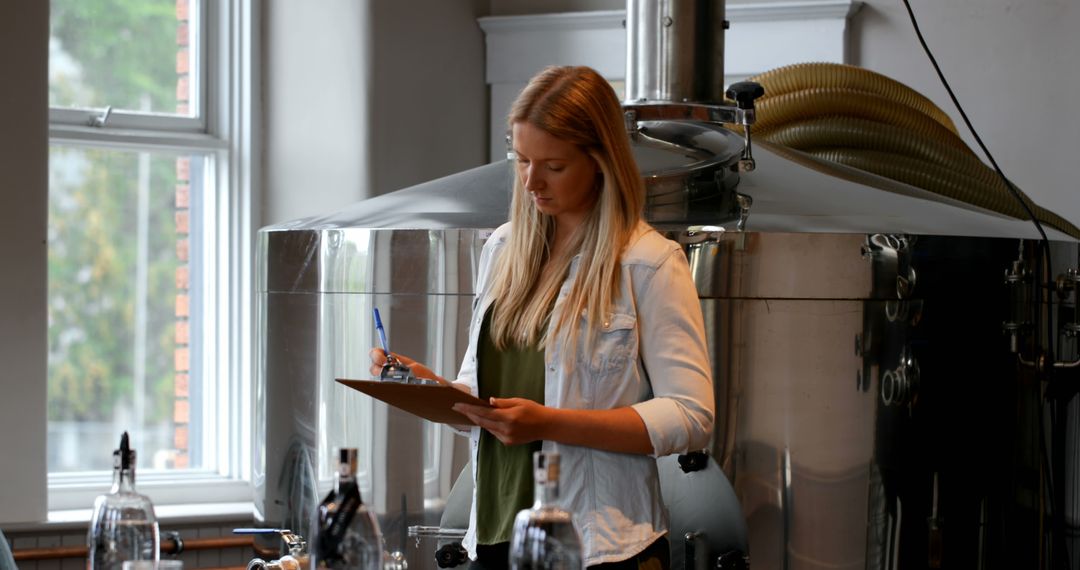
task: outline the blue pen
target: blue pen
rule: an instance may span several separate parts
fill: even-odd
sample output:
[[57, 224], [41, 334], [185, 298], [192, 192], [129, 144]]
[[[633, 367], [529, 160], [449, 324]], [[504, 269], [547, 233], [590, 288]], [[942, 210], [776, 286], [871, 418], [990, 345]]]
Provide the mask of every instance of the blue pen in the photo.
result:
[[378, 308], [373, 308], [373, 313], [376, 327], [382, 347], [388, 358], [390, 357], [390, 353], [387, 339]]
[[373, 307], [373, 312], [376, 328], [379, 335], [382, 347], [386, 355], [386, 361], [380, 373], [379, 379], [385, 381], [391, 381], [408, 383], [416, 381], [410, 368], [404, 365], [390, 352], [385, 332], [378, 309]]

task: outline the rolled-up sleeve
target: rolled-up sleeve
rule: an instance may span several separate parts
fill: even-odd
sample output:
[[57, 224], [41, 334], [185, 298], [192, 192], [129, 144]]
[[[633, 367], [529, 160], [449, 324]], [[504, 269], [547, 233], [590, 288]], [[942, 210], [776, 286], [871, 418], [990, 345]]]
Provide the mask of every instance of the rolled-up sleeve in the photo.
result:
[[681, 249], [675, 248], [650, 275], [644, 275], [634, 283], [640, 335], [640, 350], [653, 392], [652, 398], [631, 406], [643, 419], [656, 457], [702, 449], [708, 446], [715, 417], [713, 386], [703, 319], [700, 304], [686, 258]]

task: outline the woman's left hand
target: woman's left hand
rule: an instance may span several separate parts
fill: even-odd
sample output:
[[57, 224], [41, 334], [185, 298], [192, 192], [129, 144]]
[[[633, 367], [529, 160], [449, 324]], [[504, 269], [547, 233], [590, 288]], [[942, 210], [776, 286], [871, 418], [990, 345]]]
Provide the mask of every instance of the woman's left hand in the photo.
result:
[[475, 406], [461, 403], [453, 405], [453, 409], [466, 416], [480, 427], [487, 430], [505, 445], [517, 445], [543, 439], [544, 428], [549, 422], [551, 409], [528, 399], [520, 398], [490, 398], [491, 407]]

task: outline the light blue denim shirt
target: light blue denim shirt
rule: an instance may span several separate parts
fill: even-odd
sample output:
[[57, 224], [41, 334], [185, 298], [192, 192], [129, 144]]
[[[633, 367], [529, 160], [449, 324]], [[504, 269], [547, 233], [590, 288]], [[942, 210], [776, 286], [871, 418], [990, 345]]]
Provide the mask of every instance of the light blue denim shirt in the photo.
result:
[[[545, 351], [545, 406], [575, 409], [608, 409], [630, 406], [643, 418], [656, 457], [702, 449], [708, 445], [714, 422], [714, 397], [701, 308], [685, 255], [677, 244], [665, 238], [641, 221], [621, 259], [621, 290], [611, 313], [600, 324], [595, 349], [587, 353], [579, 347], [574, 366], [565, 366], [558, 342]], [[561, 453], [560, 497], [564, 507], [573, 512], [583, 534], [586, 566], [623, 560], [639, 553], [667, 531], [667, 514], [662, 501], [655, 457], [606, 451], [545, 441], [543, 450]], [[493, 300], [487, 295], [490, 272], [509, 235], [509, 224], [502, 225], [490, 236], [481, 254], [468, 346], [457, 381], [464, 384], [476, 395], [476, 349], [482, 318]], [[474, 490], [469, 526], [463, 544], [474, 560], [476, 555], [476, 499]], [[575, 258], [556, 301], [550, 321], [555, 323], [578, 266]], [[480, 429], [474, 427], [470, 432], [474, 477]], [[584, 328], [591, 325], [583, 318], [580, 344], [585, 342]]]

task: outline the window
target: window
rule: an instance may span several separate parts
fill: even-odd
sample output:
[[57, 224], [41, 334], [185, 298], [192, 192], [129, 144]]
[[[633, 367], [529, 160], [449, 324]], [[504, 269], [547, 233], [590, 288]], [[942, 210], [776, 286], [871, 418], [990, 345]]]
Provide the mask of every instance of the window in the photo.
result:
[[48, 458], [50, 510], [87, 508], [111, 479], [111, 453], [127, 430], [138, 453], [139, 488], [157, 503], [247, 500], [248, 414], [248, 340], [250, 264], [250, 169], [242, 157], [250, 156], [251, 0], [51, 0], [49, 58], [48, 362]]

